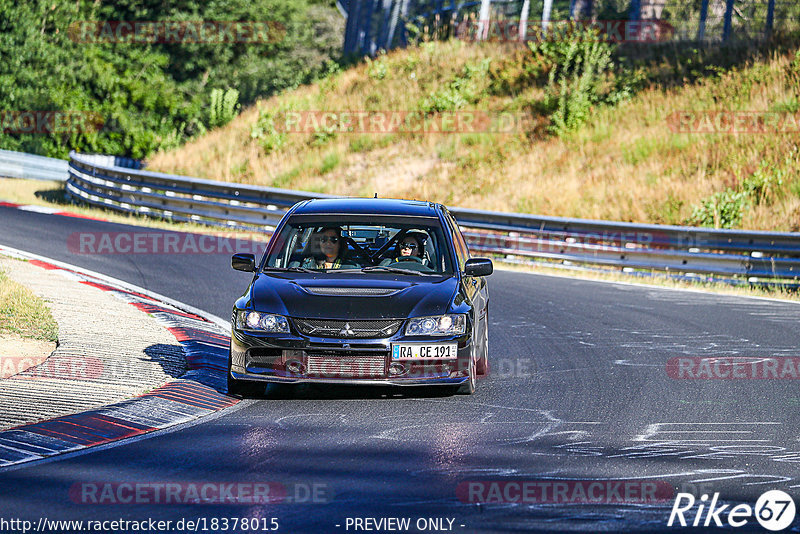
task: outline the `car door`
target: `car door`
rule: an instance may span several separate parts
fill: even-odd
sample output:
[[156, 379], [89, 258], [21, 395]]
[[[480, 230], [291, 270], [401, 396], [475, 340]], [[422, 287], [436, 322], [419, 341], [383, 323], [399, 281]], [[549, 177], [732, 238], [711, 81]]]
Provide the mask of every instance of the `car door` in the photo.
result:
[[446, 214], [450, 228], [452, 238], [456, 253], [456, 259], [461, 275], [461, 284], [466, 295], [474, 310], [473, 323], [476, 329], [475, 339], [480, 340], [481, 336], [485, 336], [488, 328], [488, 290], [485, 277], [468, 276], [464, 272], [466, 261], [471, 257], [465, 240], [455, 219], [447, 212]]

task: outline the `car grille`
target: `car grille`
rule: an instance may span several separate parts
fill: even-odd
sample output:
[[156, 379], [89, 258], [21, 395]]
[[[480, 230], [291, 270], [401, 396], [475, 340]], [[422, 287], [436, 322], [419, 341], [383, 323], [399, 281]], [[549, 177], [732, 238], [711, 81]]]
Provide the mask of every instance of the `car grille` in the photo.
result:
[[302, 334], [320, 337], [345, 338], [382, 338], [389, 337], [395, 334], [402, 324], [402, 320], [347, 321], [343, 321], [308, 319], [294, 319], [295, 325]]
[[375, 288], [358, 288], [336, 287], [304, 287], [305, 291], [315, 295], [328, 296], [384, 296], [389, 295], [398, 291], [397, 289]]
[[306, 359], [307, 367], [306, 374], [310, 376], [333, 378], [373, 378], [385, 376], [386, 357], [381, 354], [347, 354], [337, 355], [308, 353]]
[[283, 350], [279, 349], [257, 347], [259, 348], [252, 348], [247, 351], [248, 363], [253, 364], [273, 364], [282, 357]]

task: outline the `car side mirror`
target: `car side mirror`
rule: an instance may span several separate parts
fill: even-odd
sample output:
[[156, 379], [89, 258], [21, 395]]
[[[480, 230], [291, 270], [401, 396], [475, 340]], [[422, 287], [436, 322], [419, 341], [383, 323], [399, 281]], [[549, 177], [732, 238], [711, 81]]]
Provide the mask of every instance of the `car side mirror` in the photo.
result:
[[473, 258], [466, 261], [464, 270], [464, 274], [468, 276], [487, 276], [493, 273], [493, 264], [491, 259], [485, 258]]
[[242, 271], [247, 272], [253, 272], [256, 270], [255, 263], [255, 257], [253, 254], [245, 253], [237, 253], [232, 256], [231, 261], [231, 265], [234, 270]]

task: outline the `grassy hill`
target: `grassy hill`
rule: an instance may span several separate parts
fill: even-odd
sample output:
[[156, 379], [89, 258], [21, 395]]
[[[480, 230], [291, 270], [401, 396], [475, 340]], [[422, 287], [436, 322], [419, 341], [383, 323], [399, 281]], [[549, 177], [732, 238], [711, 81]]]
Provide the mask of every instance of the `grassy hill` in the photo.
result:
[[[245, 109], [234, 121], [176, 149], [155, 154], [148, 163], [151, 169], [206, 178], [345, 195], [428, 199], [456, 206], [551, 215], [643, 222], [800, 231], [800, 120], [794, 132], [781, 133], [768, 124], [765, 133], [683, 133], [674, 129], [676, 112], [737, 111], [767, 113], [767, 117], [794, 117], [800, 109], [800, 55], [796, 42], [772, 43], [771, 48], [708, 50], [671, 47], [609, 50], [613, 64], [604, 65], [601, 51], [586, 48], [584, 62], [568, 58], [568, 46], [544, 45], [531, 50], [495, 43], [476, 44], [450, 40], [395, 51], [328, 76], [314, 84], [283, 93]], [[413, 111], [429, 114], [449, 110], [482, 110], [526, 113], [530, 120], [516, 133], [421, 134], [340, 132], [321, 128], [305, 133], [284, 132], [280, 126], [285, 112], [298, 110]], [[595, 71], [586, 56], [597, 54]], [[576, 96], [570, 100], [558, 99], [565, 91]]]

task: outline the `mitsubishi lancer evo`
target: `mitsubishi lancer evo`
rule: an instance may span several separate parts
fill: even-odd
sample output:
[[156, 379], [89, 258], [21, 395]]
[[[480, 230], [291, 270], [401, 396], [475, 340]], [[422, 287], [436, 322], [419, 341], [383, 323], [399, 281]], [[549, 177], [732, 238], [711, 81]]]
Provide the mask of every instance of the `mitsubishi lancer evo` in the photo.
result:
[[259, 263], [253, 254], [234, 254], [232, 268], [255, 274], [244, 295], [236, 300], [232, 315], [232, 333], [227, 375], [229, 393], [245, 396], [258, 395], [268, 383], [295, 384], [305, 383], [404, 386], [443, 386], [465, 395], [475, 392], [477, 376], [488, 372], [488, 291], [486, 277], [494, 271], [491, 259], [472, 258], [456, 221], [443, 205], [428, 202], [385, 199], [310, 199], [294, 205], [280, 221]]

